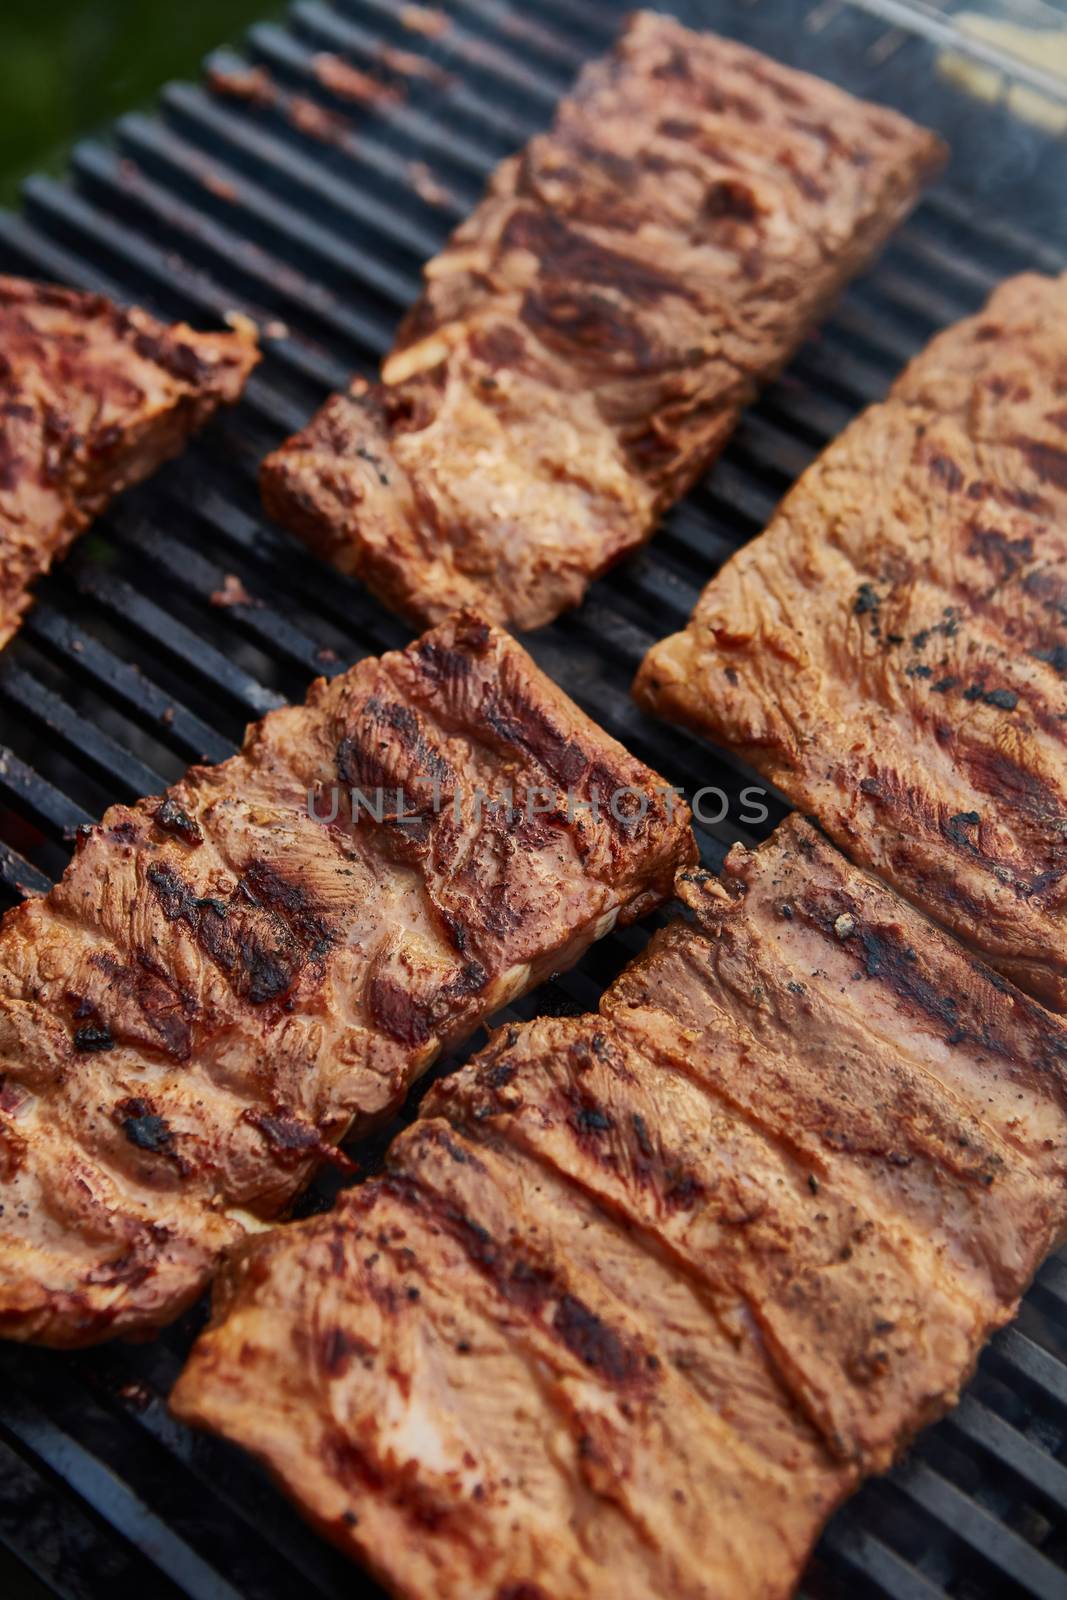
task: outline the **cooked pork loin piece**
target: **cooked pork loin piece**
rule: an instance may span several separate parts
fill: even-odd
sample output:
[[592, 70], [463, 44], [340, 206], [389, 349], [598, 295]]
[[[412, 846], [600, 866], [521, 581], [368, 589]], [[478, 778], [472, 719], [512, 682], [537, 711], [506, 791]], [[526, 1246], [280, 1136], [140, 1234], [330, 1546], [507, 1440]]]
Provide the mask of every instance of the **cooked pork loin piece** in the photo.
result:
[[45, 572], [118, 492], [146, 477], [181, 448], [222, 403], [236, 401], [258, 357], [253, 336], [244, 332], [201, 334], [184, 325], [165, 326], [138, 309], [122, 310], [102, 297], [0, 276], [0, 648], [11, 638], [30, 602], [28, 586]]
[[436, 621], [457, 605], [474, 604], [495, 620], [534, 628], [580, 600], [590, 580], [649, 537], [662, 512], [709, 466], [757, 387], [779, 369], [846, 280], [862, 268], [899, 222], [944, 156], [938, 139], [903, 118], [725, 39], [691, 32], [669, 17], [644, 11], [631, 18], [613, 54], [585, 70], [572, 97], [561, 102], [553, 128], [497, 168], [481, 205], [425, 270], [425, 287], [375, 385], [357, 381], [264, 463], [262, 482], [266, 508], [342, 569], [360, 576], [387, 605], [418, 621]]
[[698, 871], [679, 880], [696, 922], [670, 924], [604, 995], [598, 1015], [502, 1029], [474, 1062], [432, 1090], [422, 1118], [393, 1145], [387, 1176], [347, 1192], [334, 1212], [249, 1244], [219, 1282], [215, 1315], [171, 1398], [177, 1415], [241, 1443], [263, 1461], [319, 1528], [367, 1564], [394, 1594], [424, 1600], [567, 1596], [569, 1600], [777, 1600], [791, 1593], [828, 1512], [866, 1474], [884, 1469], [915, 1430], [953, 1403], [987, 1334], [1006, 1320], [1067, 1215], [1067, 1027], [974, 961], [954, 942], [794, 817], [758, 853], [732, 852], [721, 883]]
[[279, 1213], [338, 1141], [391, 1111], [432, 1059], [529, 986], [574, 962], [594, 939], [670, 896], [675, 867], [696, 857], [687, 816], [652, 773], [586, 719], [507, 636], [468, 615], [444, 625], [403, 651], [365, 662], [250, 729], [240, 754], [220, 766], [195, 768], [162, 798], [114, 808], [84, 838], [62, 882], [47, 896], [13, 909], [0, 930], [0, 1334], [65, 1346], [147, 1331], [171, 1319], [203, 1289], [223, 1249]]
[[1000, 286], [983, 312], [942, 334], [905, 370], [886, 402], [867, 411], [814, 464], [783, 503], [766, 533], [734, 556], [706, 589], [685, 631], [651, 649], [635, 688], [641, 704], [734, 748], [826, 828], [854, 859], [872, 867], [1012, 980], [1060, 1012], [1067, 1008], [1067, 279], [1022, 276]]

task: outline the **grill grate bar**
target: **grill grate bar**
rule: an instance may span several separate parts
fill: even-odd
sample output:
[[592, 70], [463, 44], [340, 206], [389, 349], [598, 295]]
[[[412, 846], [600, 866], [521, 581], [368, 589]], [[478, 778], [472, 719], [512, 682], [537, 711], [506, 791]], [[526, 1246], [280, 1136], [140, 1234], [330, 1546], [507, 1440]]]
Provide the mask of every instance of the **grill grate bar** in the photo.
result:
[[0, 838], [0, 885], [7, 889], [16, 900], [29, 895], [45, 893], [51, 886], [51, 880], [20, 855], [4, 840]]
[[1035, 1390], [1041, 1397], [1042, 1404], [1051, 1406], [1067, 1416], [1067, 1371], [1055, 1358], [1016, 1327], [1009, 1327], [997, 1335], [988, 1347], [985, 1358], [993, 1369], [1006, 1370], [1012, 1380]]
[[821, 1544], [822, 1551], [831, 1555], [850, 1579], [859, 1581], [879, 1595], [890, 1596], [894, 1600], [939, 1600], [944, 1591], [930, 1582], [910, 1563], [888, 1545], [866, 1530], [840, 1527], [839, 1521], [832, 1524]]
[[38, 605], [26, 623], [27, 637], [34, 639], [81, 677], [103, 691], [122, 710], [161, 737], [188, 762], [224, 760], [230, 752], [229, 743], [212, 728], [145, 677], [140, 669], [119, 659], [96, 640], [48, 604]]
[[924, 1518], [933, 1518], [950, 1538], [966, 1545], [987, 1567], [987, 1578], [1004, 1586], [1000, 1594], [1025, 1594], [1037, 1600], [1062, 1600], [1065, 1591], [1064, 1574], [1036, 1549], [929, 1466], [913, 1457], [893, 1474], [893, 1486], [920, 1508]]
[[40, 737], [78, 758], [109, 786], [117, 787], [129, 800], [158, 792], [164, 785], [156, 772], [86, 720], [70, 705], [11, 659], [0, 659], [0, 699], [16, 708], [40, 729]]
[[170, 1575], [188, 1600], [243, 1600], [222, 1575], [210, 1569], [193, 1550], [174, 1534], [167, 1522], [149, 1510], [132, 1489], [115, 1477], [101, 1474], [92, 1456], [82, 1445], [35, 1408], [23, 1394], [11, 1394], [6, 1397], [2, 1430], [52, 1469], [79, 1497], [142, 1552], [151, 1554], [152, 1563]]
[[122, 621], [143, 640], [150, 641], [191, 678], [198, 678], [213, 690], [216, 700], [229, 700], [246, 720], [256, 719], [285, 702], [283, 697], [264, 686], [154, 602], [141, 594], [124, 580], [90, 566], [76, 552], [70, 563], [71, 573], [79, 589], [98, 602], [102, 610]]
[[946, 1426], [982, 1451], [1023, 1483], [1027, 1491], [1055, 1511], [1067, 1503], [1067, 1468], [972, 1395], [965, 1395], [946, 1421]]
[[0, 795], [17, 809], [31, 811], [36, 822], [54, 838], [68, 842], [78, 827], [93, 820], [89, 813], [48, 782], [10, 750], [0, 745]]

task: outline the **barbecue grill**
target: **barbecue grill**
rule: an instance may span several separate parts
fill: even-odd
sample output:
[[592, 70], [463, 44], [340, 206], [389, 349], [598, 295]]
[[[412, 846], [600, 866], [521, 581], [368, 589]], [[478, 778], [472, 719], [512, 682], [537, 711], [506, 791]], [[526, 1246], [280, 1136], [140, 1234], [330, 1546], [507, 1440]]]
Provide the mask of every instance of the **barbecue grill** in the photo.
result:
[[[254, 477], [261, 457], [355, 371], [371, 372], [388, 348], [398, 316], [417, 294], [419, 268], [476, 200], [491, 166], [544, 123], [583, 59], [608, 47], [623, 11], [608, 0], [544, 0], [534, 9], [499, 0], [448, 0], [447, 14], [389, 0], [298, 0], [285, 24], [255, 27], [241, 52], [213, 56], [206, 85], [173, 84], [154, 115], [133, 114], [75, 151], [70, 179], [31, 178], [20, 214], [0, 215], [0, 269], [67, 282], [205, 326], [236, 311], [260, 323], [266, 354], [241, 406], [221, 419], [179, 460], [113, 507], [45, 584], [19, 637], [0, 659], [0, 905], [44, 888], [64, 867], [75, 830], [112, 802], [158, 791], [194, 760], [225, 758], [248, 721], [364, 655], [405, 643], [411, 633], [356, 584], [326, 569], [260, 512]], [[890, 104], [937, 128], [954, 146], [952, 168], [869, 274], [744, 421], [711, 477], [670, 514], [655, 543], [593, 587], [584, 607], [529, 640], [534, 656], [589, 713], [687, 792], [713, 784], [735, 798], [753, 778], [737, 763], [638, 713], [627, 686], [646, 647], [683, 623], [704, 581], [737, 545], [760, 531], [785, 487], [938, 328], [974, 310], [1001, 277], [1030, 267], [1054, 272], [1067, 265], [1067, 136], [1067, 86], [959, 35], [951, 10], [888, 0], [674, 0], [669, 9]], [[258, 1600], [379, 1594], [375, 1586], [312, 1534], [251, 1463], [218, 1440], [192, 1435], [168, 1418], [165, 1398], [205, 1312], [200, 1307], [155, 1342], [70, 1356], [0, 1345], [0, 1594]], [[902, 1465], [847, 1504], [824, 1535], [801, 1592], [815, 1597], [1067, 1597], [1067, 1257], [1042, 1270], [1015, 1325], [993, 1340], [958, 1410], [921, 1438]], [[647, 928], [615, 933], [516, 1012], [584, 1011], [647, 937]], [[717, 867], [732, 840], [756, 841], [735, 803], [724, 820], [698, 829], [706, 863]], [[942, 71], [947, 48], [985, 69], [984, 99]], [[1040, 98], [1041, 126], [1022, 119], [1020, 88]], [[1049, 6], [1033, 8], [1037, 22], [1067, 21]], [[373, 1171], [387, 1136], [360, 1156]], [[784, 810], [771, 796], [766, 834]], [[321, 1186], [302, 1205], [328, 1203]]]

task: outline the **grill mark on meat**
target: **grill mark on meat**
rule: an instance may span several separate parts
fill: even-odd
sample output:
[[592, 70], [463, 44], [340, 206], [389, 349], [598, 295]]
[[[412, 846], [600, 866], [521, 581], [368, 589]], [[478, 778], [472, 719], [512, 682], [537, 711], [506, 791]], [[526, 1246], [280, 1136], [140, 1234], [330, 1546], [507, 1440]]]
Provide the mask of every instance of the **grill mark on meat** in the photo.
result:
[[[506, 1302], [552, 1330], [563, 1345], [583, 1364], [595, 1370], [611, 1387], [624, 1391], [645, 1390], [654, 1382], [658, 1363], [607, 1323], [579, 1298], [567, 1292], [551, 1271], [533, 1265], [513, 1248], [498, 1241], [481, 1224], [431, 1190], [423, 1189], [414, 1175], [415, 1202], [429, 1209]], [[392, 1175], [388, 1181], [412, 1204], [413, 1186], [411, 1178]]]
[[90, 965], [105, 975], [110, 990], [131, 1003], [149, 1031], [147, 1038], [138, 1031], [126, 1029], [114, 1018], [102, 1023], [101, 1030], [111, 1034], [113, 1042], [130, 1043], [137, 1045], [156, 1044], [175, 1060], [182, 1062], [189, 1061], [192, 1045], [192, 1026], [196, 1013], [196, 1003], [154, 966], [147, 954], [142, 951], [135, 955], [135, 965], [126, 965], [105, 951], [95, 951], [90, 957]]
[[[313, 686], [305, 708], [283, 708], [249, 732], [240, 754], [216, 769], [195, 768], [170, 794], [113, 810], [80, 837], [68, 873], [49, 895], [16, 908], [0, 926], [0, 1028], [5, 1077], [0, 1121], [18, 1120], [18, 1185], [49, 1202], [6, 1207], [0, 1238], [0, 1320], [10, 1336], [70, 1346], [153, 1329], [192, 1303], [225, 1251], [288, 1204], [316, 1165], [328, 1160], [350, 1170], [331, 1147], [350, 1125], [360, 1133], [391, 1113], [440, 1046], [458, 1044], [503, 997], [572, 961], [606, 919], [656, 905], [669, 894], [674, 868], [695, 852], [684, 809], [653, 803], [641, 832], [624, 838], [593, 816], [582, 819], [581, 842], [561, 827], [480, 825], [469, 815], [443, 817], [438, 848], [396, 861], [383, 831], [324, 826], [298, 803], [347, 729], [363, 732], [359, 709], [377, 695], [401, 762], [438, 748], [453, 755], [457, 781], [473, 792], [506, 770], [519, 790], [545, 782], [543, 766], [526, 748], [502, 744], [482, 714], [487, 685], [507, 683], [536, 727], [550, 726], [584, 769], [612, 771], [644, 793], [660, 782], [570, 705], [508, 636], [466, 615], [412, 647]], [[158, 826], [175, 808], [198, 825], [199, 844]], [[138, 1093], [142, 1105], [115, 1113], [115, 1101]], [[145, 1231], [146, 1208], [165, 1231]], [[120, 1256], [124, 1292], [114, 1293]]]
[[[692, 1210], [708, 1201], [706, 1189], [698, 1176], [681, 1158], [652, 1142], [647, 1125], [639, 1114], [631, 1117], [629, 1128], [619, 1126], [604, 1105], [596, 1100], [587, 1082], [577, 1085], [570, 1083], [564, 1085], [560, 1099], [565, 1121], [584, 1152], [610, 1171], [618, 1167], [620, 1142], [625, 1150], [627, 1169], [641, 1186], [655, 1193], [666, 1214]], [[503, 1065], [493, 1068], [494, 1078], [488, 1083], [491, 1088], [510, 1082], [513, 1071], [500, 1080]], [[500, 1110], [507, 1110], [507, 1101], [497, 1098]], [[544, 1110], [551, 1112], [551, 1103]]]
[[1011, 539], [1000, 530], [976, 525], [972, 530], [968, 553], [983, 560], [997, 572], [998, 582], [1003, 582], [1014, 578], [1035, 556], [1033, 535], [1026, 535]]
[[[691, 33], [673, 19], [645, 12], [630, 19], [614, 52], [586, 69], [549, 129], [496, 169], [484, 199], [426, 271], [423, 293], [403, 324], [380, 381], [329, 401], [307, 427], [267, 458], [260, 476], [267, 509], [404, 615], [426, 621], [470, 604], [518, 628], [535, 628], [579, 602], [589, 582], [651, 536], [660, 515], [712, 462], [759, 384], [776, 374], [833, 297], [886, 239], [944, 159], [938, 140], [906, 120], [785, 70], [763, 70], [763, 57], [731, 41]], [[366, 452], [388, 467], [386, 491], [366, 471]], [[750, 317], [755, 303], [774, 306], [774, 315]]]
[[1014, 442], [1024, 455], [1034, 473], [1042, 482], [1067, 491], [1067, 450], [1041, 441], [1017, 438]]
[[248, 865], [237, 889], [255, 904], [266, 907], [278, 917], [283, 919], [298, 940], [310, 961], [319, 962], [327, 954], [334, 937], [328, 919], [303, 887], [290, 881], [278, 868], [260, 860], [252, 860]]
[[[399, 810], [400, 779], [410, 768], [410, 778], [439, 786], [441, 794], [451, 796], [456, 784], [456, 776], [448, 762], [427, 739], [418, 715], [409, 707], [370, 696], [360, 710], [358, 734], [347, 734], [338, 742], [336, 754], [337, 772], [343, 783], [366, 792], [393, 787], [396, 795], [395, 810]], [[405, 789], [404, 798], [407, 808], [415, 812], [432, 810], [433, 794], [415, 781], [410, 794]], [[393, 737], [379, 737], [384, 729]]]
[[[1067, 1147], [1067, 1029], [965, 957], [957, 945], [792, 817], [759, 852], [731, 851], [722, 886], [701, 872], [680, 874], [679, 888], [696, 919], [662, 929], [602, 999], [600, 1015], [502, 1029], [484, 1053], [433, 1088], [416, 1123], [393, 1143], [387, 1175], [342, 1199], [339, 1210], [258, 1244], [172, 1395], [177, 1414], [263, 1451], [265, 1407], [268, 1462], [314, 1519], [343, 1487], [353, 1502], [345, 1548], [381, 1563], [380, 1512], [401, 1506], [443, 1600], [540, 1584], [546, 1594], [625, 1585], [643, 1593], [790, 1593], [824, 1519], [864, 1475], [883, 1470], [916, 1431], [953, 1402], [983, 1339], [1011, 1315], [1023, 1288], [1062, 1228]], [[625, 1167], [620, 1140], [651, 1160], [660, 1128], [693, 1131], [686, 1155], [705, 1193], [692, 1215], [671, 1218]], [[748, 1132], [765, 1124], [812, 1143], [826, 1135], [824, 1167], [786, 1183], [777, 1162], [744, 1161], [750, 1225], [723, 1227]], [[395, 1592], [415, 1595], [424, 1577], [401, 1537], [389, 1543], [384, 1575]], [[690, 1087], [714, 1082], [748, 1103], [710, 1119]], [[365, 1368], [339, 1399], [307, 1377], [360, 1359]], [[967, 1035], [950, 1051], [941, 1039], [951, 1014], [966, 1015]], [[876, 995], [847, 981], [851, 958], [879, 984]], [[449, 1519], [477, 1520], [477, 1538], [459, 1538]], [[597, 1161], [612, 1145], [619, 1159], [609, 1183]], [[551, 1477], [527, 1484], [531, 1450]], [[805, 995], [790, 1002], [789, 978], [803, 970]], [[431, 1520], [407, 1496], [432, 1495]], [[500, 1411], [486, 1424], [486, 1382]], [[284, 1426], [301, 1404], [307, 1428]], [[258, 1359], [241, 1367], [250, 1334]], [[398, 1458], [397, 1429], [413, 1444]]]
[[375, 976], [368, 985], [368, 998], [371, 1015], [378, 1026], [392, 1038], [409, 1047], [417, 1047], [425, 1044], [431, 1035], [432, 1025], [427, 1006], [417, 1000], [395, 980], [387, 977]]
[[11, 637], [30, 603], [29, 589], [119, 491], [149, 475], [207, 421], [221, 404], [236, 400], [258, 357], [254, 345], [244, 333], [197, 334], [183, 325], [166, 327], [139, 310], [121, 311], [102, 298], [0, 276], [0, 471], [0, 648]]
[[203, 951], [228, 980], [234, 993], [256, 1006], [285, 997], [308, 969], [320, 969], [333, 937], [327, 921], [300, 886], [290, 883], [276, 868], [256, 859], [249, 864], [228, 901], [196, 896], [186, 882], [166, 863], [152, 863], [146, 875], [166, 920], [182, 922]]
[[[940, 334], [899, 378], [886, 401], [862, 415], [803, 477], [761, 538], [725, 566], [705, 591], [685, 632], [652, 648], [637, 678], [636, 697], [644, 704], [739, 751], [852, 854], [1047, 1006], [1067, 1012], [1067, 964], [1061, 958], [1067, 861], [1067, 723], [1059, 679], [1067, 674], [1067, 551], [1062, 536], [1067, 454], [1048, 433], [1067, 327], [1067, 277], [1010, 279], [994, 293], [987, 313]], [[863, 626], [844, 629], [839, 612], [870, 595]], [[931, 479], [943, 493], [937, 520], [926, 507]], [[816, 528], [833, 528], [830, 550], [817, 545]], [[1018, 472], [1039, 482], [1042, 494], [1020, 485]], [[935, 620], [939, 609], [952, 615], [951, 631]], [[734, 636], [732, 618], [745, 617], [744, 636]], [[958, 822], [973, 812], [981, 818], [973, 829]]]
[[312, 1123], [281, 1108], [268, 1111], [256, 1108], [246, 1108], [241, 1118], [254, 1127], [263, 1137], [280, 1167], [291, 1170], [305, 1167], [313, 1157], [348, 1173], [355, 1172], [354, 1163], [341, 1151], [326, 1141], [321, 1131]]
[[668, 295], [692, 300], [692, 293], [680, 278], [613, 249], [567, 226], [559, 216], [549, 211], [520, 208], [512, 212], [501, 237], [501, 250], [519, 249], [532, 252], [538, 259], [550, 284], [555, 280], [562, 286], [584, 283], [612, 289], [623, 299], [642, 305], [653, 303]]

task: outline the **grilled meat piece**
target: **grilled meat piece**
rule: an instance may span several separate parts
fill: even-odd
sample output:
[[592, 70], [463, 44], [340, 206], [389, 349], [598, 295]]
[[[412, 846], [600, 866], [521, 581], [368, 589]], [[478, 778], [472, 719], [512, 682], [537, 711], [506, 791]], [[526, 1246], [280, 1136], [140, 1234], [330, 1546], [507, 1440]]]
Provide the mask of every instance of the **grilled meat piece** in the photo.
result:
[[367, 1563], [395, 1595], [452, 1600], [566, 1595], [569, 1600], [778, 1600], [791, 1592], [826, 1515], [863, 1475], [885, 1468], [912, 1432], [953, 1403], [986, 1335], [1013, 1314], [1025, 1283], [1064, 1225], [1067, 1166], [1067, 1027], [989, 972], [794, 816], [758, 853], [732, 852], [721, 884], [704, 873], [681, 874], [679, 888], [697, 919], [665, 928], [602, 998], [599, 1015], [502, 1029], [481, 1056], [432, 1090], [420, 1120], [393, 1145], [387, 1176], [347, 1192], [334, 1212], [252, 1243], [220, 1281], [215, 1318], [171, 1396], [177, 1415], [244, 1444], [267, 1465], [320, 1529]]
[[635, 685], [640, 703], [736, 749], [846, 848], [1023, 988], [1059, 1011], [1067, 1010], [1067, 436], [1067, 280], [1027, 275], [1002, 284], [982, 313], [941, 334], [904, 372], [885, 403], [867, 410], [809, 469], [760, 538], [740, 551], [708, 585], [685, 631], [652, 648]]
[[585, 70], [574, 95], [560, 105], [553, 128], [499, 167], [480, 206], [426, 269], [424, 295], [408, 317], [377, 384], [353, 383], [263, 465], [265, 506], [337, 566], [362, 578], [387, 605], [418, 621], [435, 621], [457, 605], [474, 604], [494, 619], [534, 628], [580, 600], [589, 581], [650, 536], [660, 515], [714, 459], [757, 386], [778, 370], [838, 290], [879, 248], [943, 158], [939, 140], [889, 110], [868, 104], [726, 39], [692, 33], [670, 18], [647, 12], [633, 16], [613, 54]]
[[654, 775], [586, 719], [507, 636], [465, 615], [409, 646], [312, 687], [306, 705], [276, 711], [250, 730], [240, 754], [220, 766], [194, 768], [162, 798], [114, 808], [84, 838], [62, 882], [47, 896], [12, 910], [0, 931], [0, 1334], [70, 1346], [161, 1326], [198, 1295], [227, 1245], [276, 1216], [340, 1139], [389, 1113], [435, 1056], [541, 978], [574, 962], [594, 939], [670, 896], [675, 867], [695, 855], [687, 817]]
[[258, 357], [253, 337], [245, 332], [201, 334], [183, 325], [167, 327], [141, 311], [120, 309], [102, 297], [0, 276], [0, 648], [13, 636], [30, 601], [27, 590], [121, 490], [146, 477], [181, 448], [222, 403], [236, 401]]

